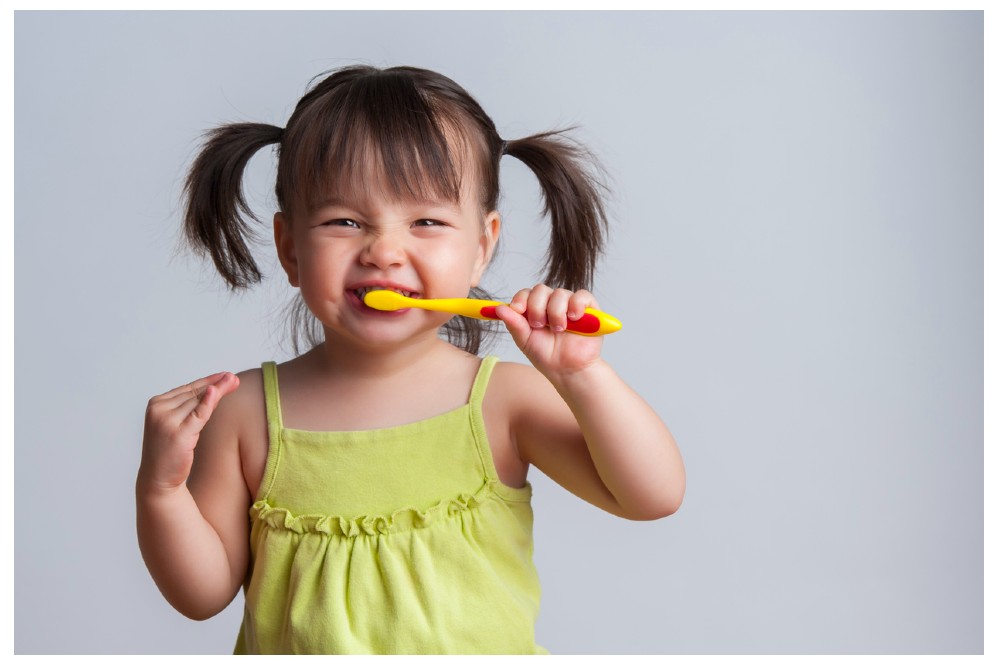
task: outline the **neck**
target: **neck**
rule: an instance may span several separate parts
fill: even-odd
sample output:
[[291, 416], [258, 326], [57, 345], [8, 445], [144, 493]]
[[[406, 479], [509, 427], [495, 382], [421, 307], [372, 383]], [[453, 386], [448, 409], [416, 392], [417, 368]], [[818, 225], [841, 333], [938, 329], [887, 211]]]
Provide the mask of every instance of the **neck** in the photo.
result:
[[479, 366], [476, 358], [437, 338], [431, 330], [431, 336], [418, 336], [403, 342], [381, 346], [330, 338], [307, 353], [283, 365], [282, 398], [284, 405], [283, 417], [297, 428], [322, 431], [364, 430], [413, 422], [446, 412], [466, 403], [473, 378]]
[[324, 372], [335, 372], [339, 375], [347, 375], [357, 379], [375, 379], [393, 376], [426, 364], [436, 364], [442, 355], [456, 352], [455, 348], [434, 334], [412, 338], [404, 343], [384, 346], [363, 346], [349, 345], [328, 336], [323, 343], [307, 354], [315, 355], [315, 361]]

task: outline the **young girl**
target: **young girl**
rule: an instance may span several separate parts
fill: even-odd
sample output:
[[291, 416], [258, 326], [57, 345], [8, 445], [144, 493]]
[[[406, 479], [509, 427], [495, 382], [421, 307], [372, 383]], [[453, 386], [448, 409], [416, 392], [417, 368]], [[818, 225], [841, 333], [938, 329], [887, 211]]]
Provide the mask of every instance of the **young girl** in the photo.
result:
[[[676, 512], [686, 487], [682, 461], [668, 428], [600, 357], [602, 340], [564, 331], [596, 299], [586, 290], [603, 240], [604, 209], [582, 149], [554, 132], [504, 142], [481, 107], [461, 87], [440, 74], [413, 68], [350, 67], [330, 74], [301, 99], [284, 129], [262, 124], [235, 124], [213, 130], [188, 175], [185, 230], [195, 249], [208, 253], [231, 288], [245, 288], [261, 278], [245, 239], [253, 235], [240, 185], [245, 164], [258, 149], [274, 143], [278, 148], [274, 241], [280, 262], [322, 334], [307, 352], [283, 364], [206, 377], [149, 400], [137, 489], [138, 537], [147, 567], [168, 602], [188, 617], [205, 620], [225, 608], [243, 586], [246, 610], [236, 646], [237, 653], [544, 653], [533, 637], [541, 592], [532, 560], [532, 516], [527, 471], [531, 464], [584, 500], [620, 517], [646, 521]], [[521, 290], [497, 314], [532, 366], [478, 358], [482, 322], [417, 309], [383, 312], [366, 307], [362, 297], [370, 289], [390, 289], [419, 298], [460, 297], [474, 293], [499, 239], [499, 163], [504, 154], [522, 160], [539, 178], [553, 227], [547, 284]]]

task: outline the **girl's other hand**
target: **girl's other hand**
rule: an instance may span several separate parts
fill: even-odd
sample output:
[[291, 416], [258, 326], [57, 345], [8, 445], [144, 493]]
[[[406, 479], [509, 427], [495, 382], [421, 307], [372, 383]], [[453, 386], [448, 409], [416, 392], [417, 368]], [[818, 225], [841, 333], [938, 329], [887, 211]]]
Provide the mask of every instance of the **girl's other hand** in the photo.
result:
[[586, 308], [599, 308], [593, 294], [585, 290], [573, 292], [565, 289], [554, 289], [544, 285], [538, 285], [533, 288], [520, 290], [512, 299], [509, 307], [498, 307], [496, 312], [511, 334], [516, 344], [536, 368], [551, 380], [584, 370], [600, 358], [602, 337], [584, 336], [566, 332], [567, 322], [581, 319]]
[[139, 478], [145, 489], [153, 493], [169, 493], [184, 485], [192, 469], [195, 448], [202, 430], [210, 418], [222, 397], [239, 387], [239, 379], [231, 372], [220, 372], [174, 389], [150, 399], [146, 411], [142, 455]]

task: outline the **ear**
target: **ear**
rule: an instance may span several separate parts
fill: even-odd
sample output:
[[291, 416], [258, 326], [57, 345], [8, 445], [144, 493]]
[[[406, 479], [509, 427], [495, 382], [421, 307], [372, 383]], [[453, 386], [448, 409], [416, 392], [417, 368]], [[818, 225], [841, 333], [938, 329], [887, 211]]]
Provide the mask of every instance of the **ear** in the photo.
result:
[[483, 231], [479, 241], [479, 250], [474, 267], [472, 287], [477, 287], [484, 273], [490, 262], [498, 241], [501, 227], [501, 219], [498, 211], [492, 211], [486, 217], [483, 227]]
[[279, 260], [287, 275], [290, 284], [294, 287], [299, 287], [298, 267], [291, 222], [283, 212], [277, 212], [274, 216], [274, 238]]

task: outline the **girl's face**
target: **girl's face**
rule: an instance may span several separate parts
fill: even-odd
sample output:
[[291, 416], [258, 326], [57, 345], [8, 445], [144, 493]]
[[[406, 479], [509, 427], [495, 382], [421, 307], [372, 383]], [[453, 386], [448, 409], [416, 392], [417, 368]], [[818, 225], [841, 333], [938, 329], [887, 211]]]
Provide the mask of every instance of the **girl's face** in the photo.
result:
[[375, 288], [389, 288], [417, 298], [465, 297], [479, 281], [491, 257], [499, 232], [500, 220], [498, 212], [483, 213], [470, 188], [464, 188], [460, 202], [440, 201], [395, 200], [380, 196], [376, 187], [346, 198], [330, 199], [311, 211], [294, 219], [282, 212], [275, 215], [275, 236], [279, 257], [292, 285], [300, 288], [305, 303], [323, 325], [327, 336], [368, 346], [399, 342], [418, 334], [434, 332], [448, 320], [450, 315], [414, 309], [391, 312], [377, 311], [363, 304], [363, 292]]

